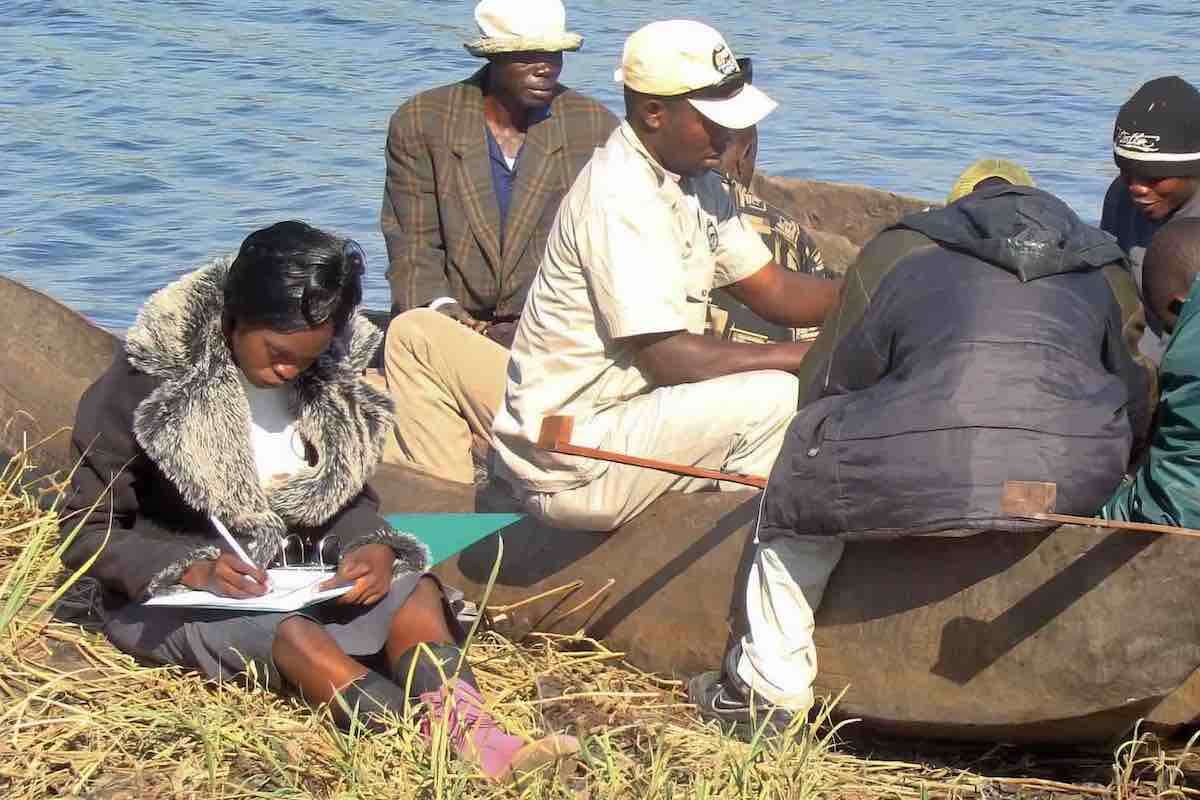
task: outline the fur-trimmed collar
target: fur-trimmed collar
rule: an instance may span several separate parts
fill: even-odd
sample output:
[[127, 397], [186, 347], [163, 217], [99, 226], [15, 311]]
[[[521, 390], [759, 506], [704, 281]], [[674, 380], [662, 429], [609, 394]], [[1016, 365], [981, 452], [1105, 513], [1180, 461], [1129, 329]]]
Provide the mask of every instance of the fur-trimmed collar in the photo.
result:
[[247, 399], [222, 331], [223, 285], [233, 258], [222, 257], [172, 283], [149, 297], [126, 336], [125, 349], [131, 366], [163, 381], [135, 410], [134, 433], [139, 444], [194, 509], [220, 517], [233, 532], [248, 541], [250, 555], [261, 563], [270, 562], [288, 529], [321, 526], [344, 508], [361, 490], [379, 462], [392, 412], [391, 400], [360, 378], [383, 335], [358, 311], [325, 354], [295, 382], [299, 433], [316, 452], [317, 464], [265, 489], [260, 483], [249, 444], [250, 414]]

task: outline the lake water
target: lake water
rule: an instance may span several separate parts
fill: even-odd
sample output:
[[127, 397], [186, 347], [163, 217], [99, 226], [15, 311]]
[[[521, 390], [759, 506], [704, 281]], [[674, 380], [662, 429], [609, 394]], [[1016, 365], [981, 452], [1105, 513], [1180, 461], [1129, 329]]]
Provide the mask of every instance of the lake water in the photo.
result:
[[[472, 1], [338, 0], [247, 3], [239, 0], [3, 0], [0, 4], [0, 139], [5, 157], [0, 170], [0, 272], [41, 288], [112, 329], [124, 328], [148, 293], [212, 255], [233, 251], [247, 232], [283, 218], [301, 218], [359, 239], [369, 255], [368, 302], [379, 309], [388, 305], [383, 240], [377, 228], [387, 119], [399, 102], [420, 90], [465, 77], [479, 64], [460, 45], [473, 34]], [[586, 36], [584, 51], [567, 57], [562, 81], [619, 110], [620, 100], [611, 76], [627, 33], [656, 18], [701, 18], [724, 32], [736, 53], [755, 57], [756, 82], [782, 104], [762, 126], [761, 168], [772, 173], [862, 184], [940, 199], [963, 166], [983, 154], [1013, 158], [1089, 220], [1097, 220], [1104, 190], [1114, 174], [1109, 139], [1116, 110], [1142, 81], [1171, 72], [1200, 83], [1200, 54], [1186, 44], [1200, 24], [1200, 5], [1191, 0], [1164, 2], [962, 2], [958, 0], [823, 2], [709, 2], [567, 0], [569, 25]]]

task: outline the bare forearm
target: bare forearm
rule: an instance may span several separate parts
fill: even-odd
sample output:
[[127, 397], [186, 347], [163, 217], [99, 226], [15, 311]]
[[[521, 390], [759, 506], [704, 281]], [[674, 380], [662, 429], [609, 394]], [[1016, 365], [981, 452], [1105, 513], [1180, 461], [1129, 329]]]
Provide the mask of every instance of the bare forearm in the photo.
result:
[[788, 271], [787, 284], [778, 296], [779, 304], [767, 311], [772, 314], [774, 322], [791, 327], [821, 326], [837, 303], [844, 283], [843, 279], [825, 279]]
[[680, 332], [650, 340], [640, 351], [636, 360], [638, 367], [658, 386], [692, 383], [728, 375], [761, 370], [796, 371], [812, 344], [808, 342], [765, 344], [755, 344], [724, 341], [710, 337]]
[[727, 287], [728, 291], [763, 319], [790, 327], [820, 326], [837, 303], [843, 284], [843, 279], [830, 280], [784, 269], [773, 262], [752, 276]]

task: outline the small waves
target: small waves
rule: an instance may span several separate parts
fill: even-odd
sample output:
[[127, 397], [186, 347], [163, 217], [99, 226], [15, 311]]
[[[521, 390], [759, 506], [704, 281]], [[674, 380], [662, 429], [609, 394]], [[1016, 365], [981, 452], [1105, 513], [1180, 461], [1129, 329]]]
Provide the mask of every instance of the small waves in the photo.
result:
[[[7, 157], [0, 189], [0, 272], [48, 291], [106, 326], [123, 330], [149, 292], [206, 258], [233, 250], [251, 229], [285, 218], [300, 218], [355, 237], [368, 251], [367, 301], [376, 308], [388, 305], [385, 252], [378, 226], [387, 120], [397, 105], [415, 92], [466, 77], [481, 64], [461, 48], [474, 34], [471, 0], [331, 0], [322, 4], [225, 0], [10, 0], [0, 6], [0, 66], [10, 83], [0, 98], [0, 137]], [[1109, 2], [965, 4], [957, 0], [830, 2], [566, 2], [570, 27], [586, 36], [583, 51], [567, 55], [563, 81], [621, 112], [620, 88], [610, 80], [627, 33], [656, 18], [696, 17], [722, 29], [736, 53], [755, 57], [757, 83], [781, 103], [763, 125], [759, 168], [777, 174], [863, 184], [933, 199], [942, 198], [960, 169], [979, 156], [1016, 159], [1087, 219], [1097, 219], [1104, 190], [1114, 173], [1108, 141], [1117, 108], [1142, 81], [1176, 73], [1200, 83], [1200, 57], [1184, 44], [1200, 10], [1167, 1], [1117, 5]]]

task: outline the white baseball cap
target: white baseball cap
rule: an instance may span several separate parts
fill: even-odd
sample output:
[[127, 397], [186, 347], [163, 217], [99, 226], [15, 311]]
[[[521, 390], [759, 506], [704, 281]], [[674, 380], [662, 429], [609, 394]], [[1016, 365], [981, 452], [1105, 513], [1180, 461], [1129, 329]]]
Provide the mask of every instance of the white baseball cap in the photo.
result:
[[708, 89], [714, 91], [687, 98], [698, 111], [717, 124], [730, 129], [743, 129], [755, 125], [777, 107], [777, 103], [756, 87], [745, 82], [739, 70], [736, 58], [719, 32], [704, 23], [688, 20], [670, 20], [650, 23], [632, 34], [625, 43], [621, 64], [614, 74], [614, 79], [635, 91], [650, 95], [672, 97]]

